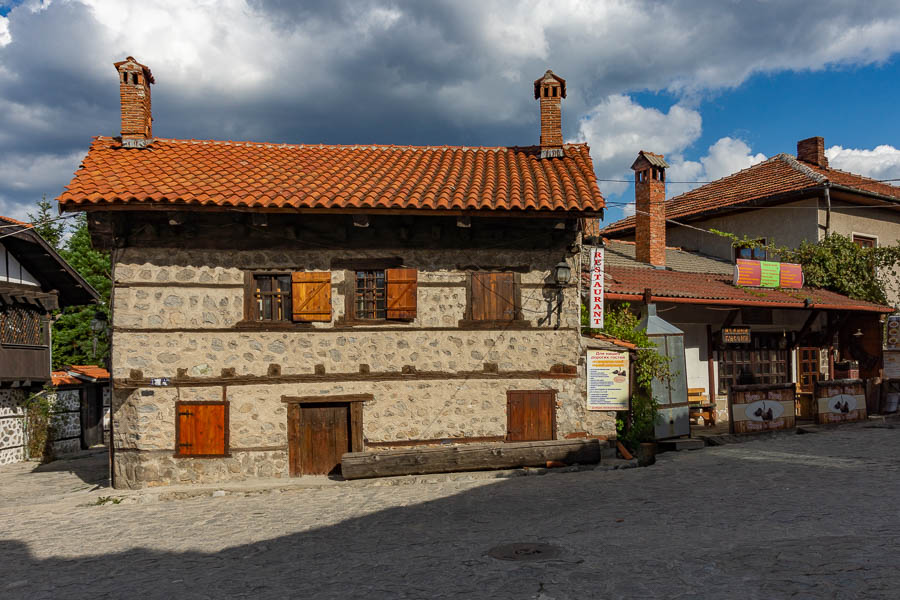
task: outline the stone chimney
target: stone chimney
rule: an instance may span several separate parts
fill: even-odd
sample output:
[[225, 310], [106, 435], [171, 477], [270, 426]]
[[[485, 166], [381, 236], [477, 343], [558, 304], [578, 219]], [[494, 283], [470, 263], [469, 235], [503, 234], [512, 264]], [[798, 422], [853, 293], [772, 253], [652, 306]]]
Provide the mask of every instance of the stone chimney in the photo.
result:
[[636, 256], [637, 260], [664, 269], [666, 262], [665, 170], [668, 166], [663, 156], [641, 150], [631, 167], [635, 172], [635, 214], [636, 226], [635, 230]]
[[121, 131], [122, 145], [126, 147], [144, 147], [152, 142], [152, 118], [150, 85], [156, 83], [149, 68], [137, 62], [133, 57], [129, 56], [126, 60], [114, 64], [118, 73], [120, 89], [121, 111]]
[[828, 160], [825, 155], [824, 137], [812, 137], [807, 139], [802, 140], [797, 142], [797, 159], [804, 162], [823, 168], [828, 168]]
[[534, 82], [534, 98], [540, 100], [541, 130], [540, 138], [541, 158], [556, 157], [563, 157], [563, 140], [561, 126], [561, 99], [566, 97], [566, 84], [565, 80], [554, 74], [551, 70], [547, 70], [545, 74]]

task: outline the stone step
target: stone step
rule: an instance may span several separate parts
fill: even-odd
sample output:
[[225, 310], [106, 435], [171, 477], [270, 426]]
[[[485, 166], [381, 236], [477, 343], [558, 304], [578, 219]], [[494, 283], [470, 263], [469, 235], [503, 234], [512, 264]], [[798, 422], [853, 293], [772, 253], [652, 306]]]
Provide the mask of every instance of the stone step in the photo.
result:
[[692, 438], [678, 438], [676, 439], [672, 439], [660, 441], [659, 440], [658, 445], [661, 451], [669, 451], [696, 450], [705, 447], [705, 443], [702, 439]]

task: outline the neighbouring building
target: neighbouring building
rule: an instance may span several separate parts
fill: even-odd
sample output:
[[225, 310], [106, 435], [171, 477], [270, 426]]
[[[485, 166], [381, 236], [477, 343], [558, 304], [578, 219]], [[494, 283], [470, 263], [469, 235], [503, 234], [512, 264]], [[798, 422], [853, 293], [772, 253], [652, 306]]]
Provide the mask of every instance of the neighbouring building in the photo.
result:
[[[874, 381], [881, 376], [881, 333], [883, 316], [893, 309], [816, 288], [784, 289], [749, 288], [734, 285], [734, 257], [720, 247], [718, 238], [669, 224], [669, 208], [680, 200], [665, 201], [665, 180], [667, 164], [661, 155], [641, 151], [634, 165], [636, 214], [603, 230], [606, 259], [605, 300], [612, 302], [629, 302], [636, 308], [653, 302], [660, 316], [684, 332], [687, 387], [701, 393], [705, 401], [716, 406], [718, 420], [728, 419], [727, 398], [731, 385], [797, 383], [799, 416], [809, 419], [816, 380], [835, 379], [834, 360], [856, 360], [859, 364], [861, 377]], [[752, 216], [741, 213], [725, 217], [716, 225], [704, 221], [701, 226], [728, 229], [729, 218], [749, 228], [756, 218], [777, 212], [755, 211]], [[746, 176], [755, 169], [781, 169], [798, 161], [782, 155], [731, 177]], [[688, 250], [670, 242], [672, 238], [693, 240], [701, 247]], [[877, 390], [870, 392], [870, 411], [878, 406]], [[796, 217], [796, 228], [803, 227], [800, 216]], [[812, 170], [799, 167], [802, 174]]]
[[602, 217], [603, 204], [586, 144], [563, 144], [559, 114], [567, 83], [549, 71], [533, 84], [541, 109], [540, 145], [520, 147], [328, 146], [164, 139], [152, 136], [149, 69], [131, 58], [116, 64], [122, 101], [122, 136], [95, 138], [81, 166], [59, 200], [62, 211], [86, 211], [94, 243], [111, 249], [114, 281], [111, 322], [113, 485], [127, 487], [327, 473], [337, 468], [346, 451], [407, 446], [613, 436], [615, 415], [585, 409], [583, 350], [579, 327], [578, 276], [583, 219]]
[[67, 306], [93, 303], [99, 299], [98, 293], [39, 236], [30, 225], [0, 215], [0, 465], [26, 460], [25, 413], [24, 401], [31, 395], [51, 383], [51, 331], [50, 322], [53, 310]]
[[109, 372], [104, 368], [93, 365], [73, 365], [64, 370], [52, 372], [52, 391], [48, 391], [52, 402], [52, 447], [54, 457], [104, 445], [108, 439], [108, 414], [110, 405]]
[[[733, 247], [730, 239], [708, 232], [713, 229], [793, 248], [798, 247], [802, 241], [816, 242], [831, 232], [850, 237], [861, 246], [891, 245], [900, 242], [900, 187], [855, 174], [831, 168], [825, 154], [825, 142], [821, 136], [798, 141], [796, 157], [783, 152], [762, 162], [658, 204], [665, 219], [665, 240], [673, 246], [699, 252], [733, 262], [735, 258], [766, 259], [765, 250]], [[613, 239], [636, 240], [637, 213], [603, 228], [599, 235]], [[890, 299], [893, 304], [900, 303], [900, 298], [893, 294]]]

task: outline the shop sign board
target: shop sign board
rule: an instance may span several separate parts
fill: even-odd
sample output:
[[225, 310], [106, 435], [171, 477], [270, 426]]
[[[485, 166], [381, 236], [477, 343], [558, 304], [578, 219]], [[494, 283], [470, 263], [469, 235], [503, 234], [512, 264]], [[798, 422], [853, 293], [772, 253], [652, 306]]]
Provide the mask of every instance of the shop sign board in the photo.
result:
[[738, 259], [734, 268], [734, 277], [733, 284], [746, 287], [785, 288], [802, 288], [803, 284], [802, 266], [798, 264], [742, 259]]
[[891, 350], [900, 350], [900, 315], [892, 315], [887, 317], [887, 326], [886, 349]]
[[600, 247], [591, 248], [591, 269], [589, 303], [589, 308], [590, 318], [589, 327], [593, 329], [602, 329], [604, 324], [604, 279], [605, 257], [604, 248]]
[[629, 410], [629, 382], [630, 360], [628, 352], [621, 352], [613, 350], [587, 350], [587, 410], [610, 411]]
[[817, 417], [817, 423], [824, 424], [867, 420], [867, 410], [864, 383], [861, 381], [844, 384], [833, 382], [825, 381], [816, 383]]
[[723, 327], [721, 331], [722, 341], [725, 344], [747, 344], [751, 342], [751, 335], [749, 327]]

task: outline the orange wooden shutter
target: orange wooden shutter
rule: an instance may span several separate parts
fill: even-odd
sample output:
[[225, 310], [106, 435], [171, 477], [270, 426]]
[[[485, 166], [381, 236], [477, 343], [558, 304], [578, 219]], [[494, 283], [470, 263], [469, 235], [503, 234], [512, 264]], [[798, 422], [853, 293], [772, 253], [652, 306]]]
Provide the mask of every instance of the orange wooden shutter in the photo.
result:
[[511, 273], [486, 273], [476, 272], [472, 274], [471, 290], [472, 296], [470, 300], [473, 320], [514, 320], [516, 311], [515, 292], [515, 275]]
[[293, 320], [306, 322], [315, 321], [331, 321], [331, 272], [292, 272], [292, 312]]
[[385, 269], [386, 285], [386, 301], [387, 319], [395, 319], [412, 320], [416, 318], [417, 304], [417, 270], [405, 268]]
[[226, 423], [226, 407], [225, 403], [207, 404], [201, 404], [179, 403], [177, 408], [178, 430], [177, 453], [185, 455], [224, 455], [226, 451], [225, 431]]

